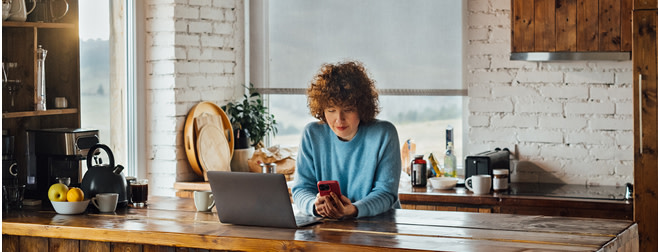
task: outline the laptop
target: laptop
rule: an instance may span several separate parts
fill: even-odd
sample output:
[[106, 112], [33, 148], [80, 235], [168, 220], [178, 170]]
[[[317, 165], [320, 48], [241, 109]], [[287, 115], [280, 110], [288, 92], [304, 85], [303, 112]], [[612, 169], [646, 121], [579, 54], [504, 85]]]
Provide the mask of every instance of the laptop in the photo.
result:
[[294, 228], [302, 227], [319, 222], [322, 218], [305, 215], [295, 215], [292, 206], [284, 174], [268, 173], [234, 172], [218, 171], [208, 171], [207, 176], [216, 204], [216, 208], [219, 219], [222, 223], [227, 223], [243, 225], [271, 227]]

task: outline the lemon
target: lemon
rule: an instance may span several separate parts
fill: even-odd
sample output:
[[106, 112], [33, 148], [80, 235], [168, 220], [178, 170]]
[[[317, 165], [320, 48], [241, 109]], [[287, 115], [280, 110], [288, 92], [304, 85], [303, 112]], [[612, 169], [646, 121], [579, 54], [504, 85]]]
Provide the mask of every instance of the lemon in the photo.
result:
[[72, 202], [83, 201], [84, 199], [84, 192], [79, 188], [75, 187], [71, 187], [67, 193], [67, 201]]

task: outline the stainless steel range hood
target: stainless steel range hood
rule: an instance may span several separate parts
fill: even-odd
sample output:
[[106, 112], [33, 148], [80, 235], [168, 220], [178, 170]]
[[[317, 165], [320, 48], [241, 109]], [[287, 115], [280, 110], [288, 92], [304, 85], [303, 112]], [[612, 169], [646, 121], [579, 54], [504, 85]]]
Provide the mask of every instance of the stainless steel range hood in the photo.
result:
[[529, 61], [567, 61], [588, 60], [611, 61], [626, 61], [631, 60], [631, 52], [525, 52], [521, 53], [511, 53], [510, 60]]

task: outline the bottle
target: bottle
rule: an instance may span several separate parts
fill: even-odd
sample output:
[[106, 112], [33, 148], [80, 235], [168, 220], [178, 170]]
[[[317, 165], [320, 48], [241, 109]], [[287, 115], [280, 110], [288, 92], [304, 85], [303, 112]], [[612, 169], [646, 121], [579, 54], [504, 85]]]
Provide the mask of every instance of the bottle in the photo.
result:
[[454, 154], [453, 153], [453, 143], [449, 141], [447, 148], [444, 158], [444, 171], [445, 177], [455, 177], [457, 176], [456, 171], [456, 158]]
[[411, 172], [411, 182], [412, 186], [426, 186], [427, 182], [427, 162], [423, 159], [423, 155], [415, 155], [415, 157], [412, 163]]
[[35, 111], [46, 111], [46, 93], [45, 72], [45, 61], [47, 53], [47, 50], [43, 49], [42, 45], [38, 45], [37, 54], [37, 91], [35, 107]]
[[449, 144], [452, 143], [453, 143], [454, 146], [453, 137], [453, 127], [450, 125], [449, 124], [446, 128], [446, 149], [447, 149]]

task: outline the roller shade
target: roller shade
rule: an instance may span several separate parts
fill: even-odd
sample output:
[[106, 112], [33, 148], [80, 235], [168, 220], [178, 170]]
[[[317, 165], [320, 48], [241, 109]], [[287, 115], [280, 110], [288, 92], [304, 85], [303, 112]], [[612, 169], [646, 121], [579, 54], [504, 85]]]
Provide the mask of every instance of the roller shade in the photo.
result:
[[417, 95], [466, 95], [462, 82], [462, 0], [412, 0], [408, 1], [394, 0], [377, 0], [355, 1], [342, 0], [322, 1], [294, 0], [278, 0], [274, 1], [253, 1], [250, 7], [251, 33], [251, 66], [250, 80], [262, 93], [303, 93], [322, 64], [350, 60], [362, 61], [376, 82], [376, 86], [382, 94]]

